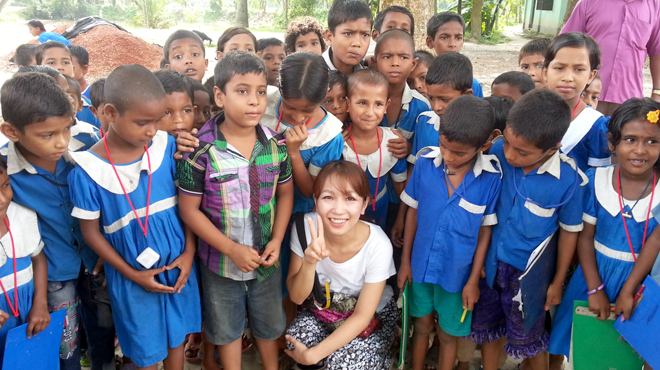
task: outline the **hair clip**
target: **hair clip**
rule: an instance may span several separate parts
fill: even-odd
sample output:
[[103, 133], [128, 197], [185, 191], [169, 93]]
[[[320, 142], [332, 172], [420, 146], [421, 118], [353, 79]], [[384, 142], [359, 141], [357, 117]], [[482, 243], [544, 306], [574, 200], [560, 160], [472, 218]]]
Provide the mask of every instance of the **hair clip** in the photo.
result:
[[654, 124], [658, 122], [660, 118], [660, 110], [656, 110], [654, 111], [650, 111], [648, 112], [646, 117], [649, 122]]

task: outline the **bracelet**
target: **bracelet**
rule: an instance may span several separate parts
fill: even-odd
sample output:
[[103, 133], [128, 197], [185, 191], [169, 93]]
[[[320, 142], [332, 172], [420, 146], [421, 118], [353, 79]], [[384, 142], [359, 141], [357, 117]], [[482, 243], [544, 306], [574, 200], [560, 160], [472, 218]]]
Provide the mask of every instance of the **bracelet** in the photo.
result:
[[599, 291], [603, 290], [605, 288], [605, 284], [603, 283], [597, 288], [587, 292], [588, 295], [592, 295], [598, 292]]
[[652, 91], [652, 95], [660, 95], [660, 89], [653, 88]]

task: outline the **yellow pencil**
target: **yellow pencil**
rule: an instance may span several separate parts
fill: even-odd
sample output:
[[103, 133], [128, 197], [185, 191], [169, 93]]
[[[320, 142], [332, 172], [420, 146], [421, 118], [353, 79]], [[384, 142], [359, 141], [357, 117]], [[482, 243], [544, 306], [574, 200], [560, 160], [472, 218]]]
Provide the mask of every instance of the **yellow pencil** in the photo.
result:
[[461, 318], [460, 322], [463, 323], [466, 316], [468, 310], [466, 309], [468, 308], [464, 309], [464, 311]]

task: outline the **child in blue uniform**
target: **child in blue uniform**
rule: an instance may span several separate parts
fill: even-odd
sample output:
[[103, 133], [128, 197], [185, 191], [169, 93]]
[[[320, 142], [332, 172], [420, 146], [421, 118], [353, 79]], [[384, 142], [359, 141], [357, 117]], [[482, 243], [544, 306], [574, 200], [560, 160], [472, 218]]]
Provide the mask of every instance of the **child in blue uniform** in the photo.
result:
[[586, 185], [587, 178], [577, 167], [574, 160], [558, 152], [560, 141], [570, 123], [570, 110], [567, 103], [558, 95], [546, 89], [537, 89], [526, 94], [511, 108], [504, 134], [504, 139], [495, 143], [489, 151], [500, 159], [503, 175], [502, 189], [496, 211], [499, 223], [493, 228], [493, 233], [485, 264], [487, 286], [482, 285], [481, 295], [472, 315], [472, 340], [482, 344], [484, 370], [497, 370], [500, 350], [499, 338], [505, 335], [508, 341], [505, 347], [507, 354], [520, 358], [528, 358], [532, 369], [544, 370], [548, 368], [548, 358], [547, 354], [548, 336], [544, 329], [545, 315], [541, 315], [529, 332], [524, 331], [524, 320], [516, 299], [520, 292], [519, 278], [523, 273], [534, 250], [554, 233], [559, 232], [558, 257], [555, 276], [547, 292], [545, 307], [558, 304], [561, 299], [562, 285], [575, 251], [578, 232], [582, 230], [582, 186]]
[[105, 268], [118, 337], [123, 353], [131, 358], [138, 367], [156, 369], [156, 364], [164, 359], [165, 369], [181, 368], [183, 361], [183, 343], [186, 335], [201, 330], [201, 314], [200, 299], [193, 259], [196, 246], [193, 234], [184, 231], [178, 216], [176, 182], [176, 166], [173, 156], [176, 149], [174, 139], [157, 129], [167, 110], [167, 98], [162, 86], [156, 77], [143, 66], [127, 65], [118, 68], [107, 77], [104, 88], [106, 104], [105, 112], [112, 124], [103, 140], [86, 152], [73, 153], [77, 166], [68, 176], [74, 207], [72, 214], [79, 219], [84, 238], [105, 262]]
[[[397, 199], [403, 190], [407, 176], [407, 164], [405, 159], [397, 159], [387, 148], [388, 140], [398, 138], [391, 128], [377, 126], [383, 117], [389, 103], [388, 94], [389, 83], [382, 73], [371, 70], [360, 70], [350, 75], [348, 79], [349, 92], [348, 97], [348, 108], [352, 123], [345, 141], [343, 153], [344, 159], [359, 165], [366, 172], [372, 197], [364, 215], [385, 230], [390, 196], [393, 189]], [[388, 181], [391, 177], [394, 189], [388, 188]]]
[[0, 157], [0, 217], [4, 221], [0, 221], [0, 244], [2, 248], [0, 252], [0, 279], [2, 290], [1, 294], [7, 296], [0, 299], [0, 367], [4, 355], [5, 341], [8, 331], [18, 326], [28, 323], [27, 333], [28, 339], [46, 328], [50, 321], [47, 303], [47, 263], [46, 258], [42, 250], [44, 246], [40, 233], [36, 213], [28, 208], [12, 202], [13, 193], [7, 171], [7, 163]]
[[[478, 282], [490, 240], [491, 226], [497, 223], [495, 208], [499, 195], [502, 175], [497, 157], [481, 153], [490, 146], [494, 125], [493, 110], [487, 102], [473, 96], [465, 96], [457, 99], [448, 107], [445, 121], [440, 128], [439, 139], [440, 147], [428, 147], [421, 150], [410, 180], [400, 198], [409, 206], [406, 222], [402, 262], [398, 275], [398, 285], [402, 290], [406, 284], [411, 284], [410, 311], [415, 320], [412, 355], [414, 370], [423, 370], [430, 332], [434, 329], [433, 310], [438, 313], [440, 344], [439, 369], [448, 370], [453, 369], [459, 337], [470, 335], [472, 305], [479, 299]], [[464, 310], [469, 311], [462, 319]]]
[[549, 349], [550, 353], [568, 356], [570, 351], [573, 305], [574, 300], [588, 300], [590, 310], [604, 320], [610, 315], [610, 304], [616, 301], [648, 237], [657, 226], [657, 222], [649, 213], [660, 201], [660, 189], [657, 185], [657, 162], [660, 157], [660, 127], [656, 118], [646, 115], [654, 112], [660, 115], [660, 103], [647, 99], [629, 99], [615, 111], [610, 122], [608, 134], [610, 145], [619, 161], [620, 165], [588, 170], [589, 183], [584, 199], [584, 230], [579, 234], [578, 253], [580, 263], [567, 288], [554, 320]]
[[454, 53], [445, 53], [435, 58], [428, 69], [426, 77], [426, 91], [433, 111], [422, 112], [417, 118], [415, 125], [415, 133], [413, 141], [412, 153], [407, 160], [414, 165], [419, 150], [428, 146], [438, 146], [439, 128], [441, 119], [448, 105], [455, 99], [462, 95], [473, 95], [472, 85], [472, 65], [469, 59], [462, 54]]
[[610, 154], [608, 150], [606, 134], [607, 128], [607, 119], [601, 113], [590, 107], [581, 99], [581, 95], [587, 85], [593, 81], [600, 65], [600, 50], [598, 44], [588, 35], [575, 32], [558, 35], [551, 43], [546, 54], [542, 72], [547, 84], [547, 88], [557, 93], [565, 99], [571, 108], [571, 123], [561, 142], [561, 152], [573, 158], [581, 170], [585, 171], [590, 167], [606, 166], [610, 164]]
[[280, 69], [280, 87], [268, 86], [268, 105], [261, 124], [278, 133], [286, 132], [285, 137], [289, 155], [292, 161], [295, 196], [293, 212], [310, 212], [314, 206], [313, 193], [313, 185], [316, 177], [324, 165], [341, 157], [344, 144], [342, 133], [343, 123], [320, 105], [325, 99], [328, 88], [328, 68], [323, 58], [315, 54], [305, 52], [292, 54], [284, 60]]

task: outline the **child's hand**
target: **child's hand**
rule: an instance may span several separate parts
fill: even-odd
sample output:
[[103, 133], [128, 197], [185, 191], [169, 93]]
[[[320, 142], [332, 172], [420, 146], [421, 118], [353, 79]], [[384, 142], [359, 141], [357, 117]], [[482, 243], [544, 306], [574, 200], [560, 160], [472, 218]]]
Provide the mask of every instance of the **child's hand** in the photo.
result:
[[179, 268], [180, 272], [179, 276], [173, 288], [177, 293], [181, 293], [182, 289], [184, 288], [189, 276], [191, 272], [194, 256], [194, 252], [184, 252], [171, 263], [170, 265], [166, 266], [166, 270], [171, 270], [175, 268]]
[[611, 306], [610, 305], [609, 299], [603, 289], [593, 294], [588, 297], [589, 306], [589, 310], [593, 313], [597, 315], [599, 320], [605, 320], [609, 317], [610, 311]]
[[0, 310], [0, 327], [2, 327], [10, 317], [8, 313], [5, 312]]
[[149, 292], [162, 293], [174, 293], [175, 289], [169, 286], [161, 284], [155, 281], [154, 276], [166, 271], [167, 265], [160, 268], [139, 271], [135, 271], [131, 279], [133, 281]]
[[173, 155], [176, 160], [184, 158], [183, 157], [182, 153], [193, 152], [195, 148], [199, 146], [199, 140], [193, 135], [196, 135], [198, 131], [197, 129], [193, 129], [189, 132], [184, 131], [179, 133], [176, 139], [177, 148], [177, 152]]
[[618, 315], [623, 315], [622, 321], [630, 319], [631, 314], [634, 303], [634, 298], [632, 293], [628, 293], [622, 290], [616, 302], [615, 309], [615, 313]]
[[397, 284], [399, 288], [399, 289], [403, 290], [404, 289], [406, 284], [410, 285], [412, 282], [412, 274], [411, 267], [409, 263], [404, 263], [402, 262], [397, 275]]
[[545, 305], [546, 312], [552, 306], [557, 305], [561, 303], [562, 293], [562, 284], [557, 284], [553, 282], [548, 288], [546, 300]]
[[281, 242], [271, 240], [266, 246], [261, 256], [262, 262], [262, 266], [267, 268], [270, 267], [278, 261], [281, 247]]
[[262, 261], [261, 257], [255, 249], [249, 247], [244, 245], [236, 244], [236, 245], [228, 256], [237, 266], [243, 272], [247, 273], [252, 271], [261, 265]]
[[403, 246], [403, 242], [404, 228], [405, 220], [398, 217], [397, 218], [391, 230], [391, 239], [392, 243], [395, 247], [402, 248]]
[[286, 139], [287, 151], [289, 154], [293, 151], [294, 152], [298, 152], [301, 145], [308, 137], [308, 133], [305, 126], [296, 126], [286, 131]]
[[477, 283], [468, 282], [464, 287], [462, 294], [463, 304], [463, 308], [469, 310], [467, 311], [472, 311], [475, 303], [477, 303], [480, 297], [480, 291]]
[[27, 320], [28, 324], [27, 329], [27, 339], [31, 338], [34, 334], [35, 337], [39, 332], [44, 330], [49, 324], [51, 318], [48, 311], [47, 305], [43, 304], [33, 304], [33, 305], [28, 315]]
[[317, 215], [318, 229], [318, 233], [311, 218], [307, 218], [307, 221], [310, 227], [310, 231], [312, 240], [305, 251], [304, 262], [310, 265], [314, 265], [318, 262], [328, 257], [329, 253], [325, 246], [324, 233], [322, 221], [320, 215]]
[[406, 158], [410, 154], [409, 150], [408, 141], [396, 130], [392, 130], [398, 137], [389, 140], [387, 145], [389, 150], [395, 158], [402, 159]]

